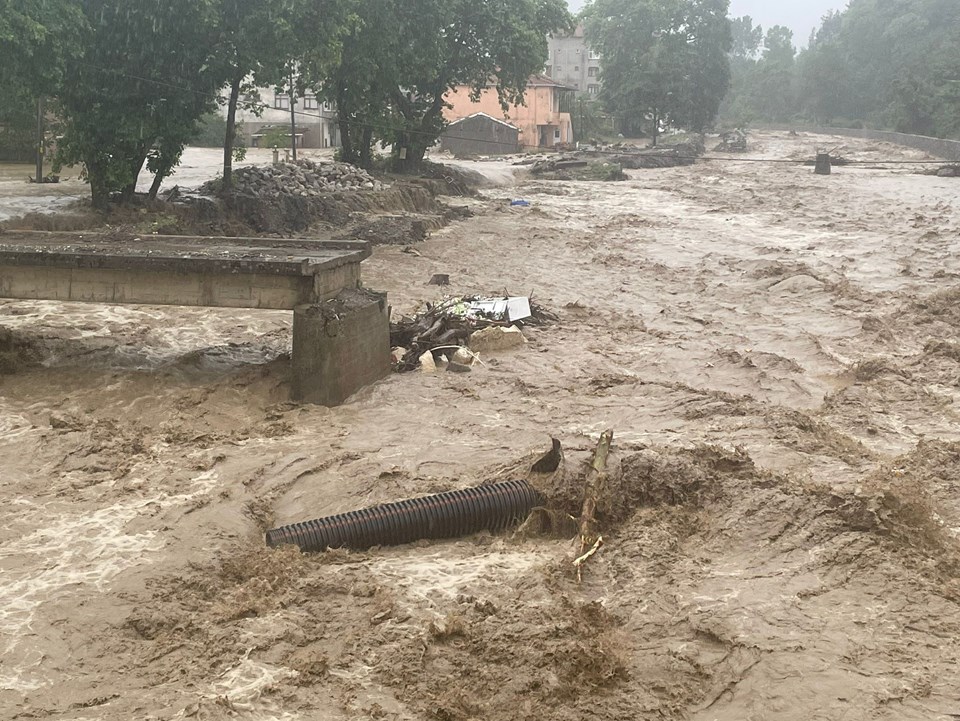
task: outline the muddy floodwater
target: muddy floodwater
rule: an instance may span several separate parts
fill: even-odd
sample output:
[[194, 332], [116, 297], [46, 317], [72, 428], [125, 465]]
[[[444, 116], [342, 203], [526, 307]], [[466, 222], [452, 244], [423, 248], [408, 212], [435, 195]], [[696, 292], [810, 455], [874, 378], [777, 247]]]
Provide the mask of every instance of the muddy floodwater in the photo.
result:
[[[0, 301], [0, 514], [0, 718], [117, 721], [131, 719], [365, 719], [466, 721], [664, 719], [703, 721], [951, 719], [960, 707], [960, 180], [916, 174], [918, 165], [841, 166], [825, 177], [800, 164], [760, 164], [730, 156], [684, 168], [632, 172], [620, 183], [546, 182], [523, 177], [468, 201], [473, 213], [414, 247], [379, 247], [363, 265], [364, 285], [389, 292], [394, 314], [410, 313], [449, 292], [529, 295], [558, 316], [558, 323], [528, 331], [524, 348], [485, 355], [470, 374], [395, 374], [334, 409], [289, 404], [291, 313]], [[488, 535], [390, 548], [308, 555], [263, 547], [266, 528], [523, 474], [555, 436], [565, 447], [562, 475], [577, 478], [604, 428], [615, 431], [605, 547], [585, 565], [581, 584], [570, 567], [580, 542], [562, 537]], [[901, 147], [835, 138], [770, 134], [755, 137], [751, 158], [808, 159], [825, 146], [856, 160], [925, 159]], [[449, 288], [426, 285], [434, 273], [450, 274]]]

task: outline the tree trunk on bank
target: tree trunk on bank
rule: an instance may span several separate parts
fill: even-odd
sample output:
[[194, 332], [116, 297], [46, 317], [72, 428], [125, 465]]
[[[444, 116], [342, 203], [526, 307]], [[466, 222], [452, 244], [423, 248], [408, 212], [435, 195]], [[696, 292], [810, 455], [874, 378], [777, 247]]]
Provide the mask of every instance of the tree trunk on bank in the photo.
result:
[[660, 119], [658, 114], [654, 112], [653, 118], [652, 141], [653, 147], [657, 147], [660, 132], [659, 125]]
[[87, 177], [90, 183], [91, 193], [91, 201], [94, 209], [101, 211], [108, 211], [110, 203], [110, 195], [102, 167], [94, 160], [88, 158], [85, 162]]
[[135, 197], [138, 179], [141, 172], [146, 161], [147, 155], [146, 148], [139, 151], [137, 160], [132, 163], [131, 172], [132, 170], [132, 181], [123, 187], [120, 198], [121, 204], [129, 204]]
[[[396, 149], [394, 160], [394, 165], [396, 172], [403, 174], [417, 174], [420, 170], [427, 150], [427, 146], [420, 138], [416, 139], [409, 134], [403, 134], [401, 143]], [[405, 150], [405, 157], [402, 151]]]
[[341, 144], [340, 151], [340, 157], [343, 162], [347, 163], [356, 164], [357, 158], [357, 150], [354, 146], [351, 130], [351, 124], [344, 117], [338, 117], [338, 124], [340, 131], [340, 140]]
[[170, 168], [165, 166], [159, 170], [154, 177], [152, 184], [149, 191], [148, 198], [152, 201], [156, 199], [162, 183], [169, 173]]
[[361, 167], [367, 170], [372, 170], [372, 164], [373, 128], [365, 127], [362, 133], [362, 143], [359, 152], [359, 163]]
[[232, 188], [232, 171], [233, 153], [236, 136], [236, 113], [243, 76], [234, 79], [231, 84], [226, 123], [226, 129], [224, 147], [223, 178], [223, 190], [228, 193]]

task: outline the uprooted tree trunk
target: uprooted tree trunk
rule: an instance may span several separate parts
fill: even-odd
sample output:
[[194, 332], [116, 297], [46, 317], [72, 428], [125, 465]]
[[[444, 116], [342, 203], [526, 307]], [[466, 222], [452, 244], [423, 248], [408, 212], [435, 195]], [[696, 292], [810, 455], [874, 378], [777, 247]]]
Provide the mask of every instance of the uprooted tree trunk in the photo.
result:
[[579, 534], [581, 542], [580, 554], [574, 562], [579, 581], [581, 579], [582, 567], [603, 545], [603, 539], [600, 534], [596, 515], [596, 511], [599, 500], [607, 494], [607, 463], [613, 438], [613, 430], [607, 430], [602, 433], [586, 476], [584, 498], [579, 523]]

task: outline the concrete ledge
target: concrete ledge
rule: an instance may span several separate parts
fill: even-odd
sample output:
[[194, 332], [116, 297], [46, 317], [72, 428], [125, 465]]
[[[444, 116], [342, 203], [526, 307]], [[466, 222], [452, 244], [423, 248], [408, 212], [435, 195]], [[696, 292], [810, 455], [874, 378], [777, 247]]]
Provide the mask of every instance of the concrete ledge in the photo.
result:
[[386, 295], [364, 290], [347, 290], [330, 300], [322, 303], [298, 306], [294, 311], [293, 340], [293, 385], [292, 396], [295, 401], [327, 406], [339, 405], [358, 390], [385, 377], [390, 371], [389, 321]]
[[0, 297], [23, 299], [139, 304], [287, 309], [332, 298], [344, 289], [357, 288], [360, 277], [360, 263], [371, 252], [367, 243], [349, 241], [332, 242], [304, 239], [201, 238], [153, 236], [116, 239], [101, 234], [14, 232], [0, 234]]

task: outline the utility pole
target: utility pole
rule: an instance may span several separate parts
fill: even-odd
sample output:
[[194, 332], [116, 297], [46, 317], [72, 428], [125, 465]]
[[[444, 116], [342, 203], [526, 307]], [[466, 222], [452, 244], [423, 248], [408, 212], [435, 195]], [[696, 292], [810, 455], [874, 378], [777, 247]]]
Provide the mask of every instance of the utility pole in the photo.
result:
[[293, 161], [297, 162], [296, 120], [295, 119], [295, 104], [296, 92], [294, 84], [294, 80], [292, 72], [291, 73], [289, 79], [290, 88], [289, 93], [291, 117], [291, 135], [292, 157]]
[[43, 158], [45, 149], [44, 146], [44, 123], [45, 105], [44, 96], [38, 97], [37, 112], [37, 125], [36, 148], [36, 170], [35, 183], [43, 183]]

